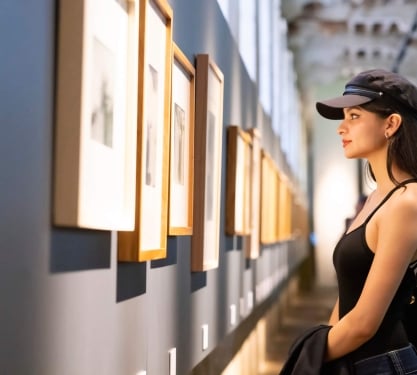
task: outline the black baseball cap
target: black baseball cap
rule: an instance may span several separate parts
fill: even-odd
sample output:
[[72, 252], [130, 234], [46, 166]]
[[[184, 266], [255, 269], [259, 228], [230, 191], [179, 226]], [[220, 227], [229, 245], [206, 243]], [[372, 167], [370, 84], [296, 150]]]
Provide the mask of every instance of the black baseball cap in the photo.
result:
[[386, 102], [395, 102], [401, 105], [402, 108], [413, 111], [417, 114], [417, 87], [408, 80], [399, 74], [381, 69], [372, 69], [360, 73], [354, 77], [346, 84], [344, 92], [342, 96], [322, 101], [316, 103], [316, 109], [323, 117], [335, 120], [339, 120], [344, 118], [343, 108], [347, 108], [364, 104], [378, 99], [382, 99]]

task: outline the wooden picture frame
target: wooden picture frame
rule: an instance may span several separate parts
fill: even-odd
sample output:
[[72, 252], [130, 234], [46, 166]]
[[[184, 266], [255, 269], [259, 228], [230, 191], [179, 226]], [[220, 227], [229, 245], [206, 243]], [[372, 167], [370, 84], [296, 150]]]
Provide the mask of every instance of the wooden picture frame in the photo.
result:
[[269, 193], [270, 191], [268, 187], [269, 183], [269, 173], [270, 169], [269, 164], [269, 159], [268, 155], [265, 150], [261, 150], [261, 210], [260, 233], [260, 240], [261, 244], [268, 244], [269, 242], [268, 224], [269, 216]]
[[118, 239], [118, 261], [129, 261], [138, 262], [166, 257], [168, 201], [169, 147], [171, 78], [172, 60], [172, 31], [173, 13], [171, 8], [166, 0], [140, 0], [139, 63], [138, 118], [138, 128], [137, 137], [138, 141], [137, 156], [136, 218], [134, 230], [130, 232], [119, 232]]
[[279, 173], [278, 168], [275, 162], [273, 162], [271, 174], [271, 207], [275, 207], [275, 209], [270, 210], [270, 218], [269, 220], [271, 223], [270, 243], [277, 243], [279, 240], [279, 235], [278, 231], [279, 223], [279, 215], [280, 205], [279, 196], [280, 192], [279, 177]]
[[245, 238], [244, 247], [245, 253], [245, 257], [249, 259], [255, 259], [259, 257], [260, 253], [260, 220], [261, 188], [261, 132], [256, 128], [248, 129], [248, 132], [251, 138], [251, 157], [250, 186], [250, 235]]
[[174, 43], [174, 50], [172, 74], [171, 119], [170, 162], [169, 203], [169, 235], [191, 235], [193, 226], [193, 197], [194, 175], [194, 128], [195, 106], [195, 68], [178, 46]]
[[251, 225], [250, 220], [250, 196], [251, 188], [250, 184], [252, 159], [251, 158], [252, 142], [250, 134], [239, 127], [234, 125], [230, 125], [227, 130], [227, 170], [226, 193], [226, 234], [231, 235], [239, 235], [244, 236], [250, 234]]
[[56, 123], [54, 151], [53, 224], [59, 226], [106, 230], [132, 230], [134, 226], [137, 107], [137, 80], [139, 9], [137, 1], [122, 0], [117, 2], [113, 0], [94, 1], [90, 0], [61, 0], [59, 8], [57, 59]]
[[261, 221], [260, 242], [265, 245], [272, 244], [277, 242], [277, 221], [278, 215], [277, 211], [278, 205], [278, 186], [277, 171], [275, 163], [271, 157], [266, 151], [262, 150], [261, 165]]
[[298, 197], [294, 197], [293, 210], [291, 221], [292, 231], [292, 236], [296, 238], [301, 237], [307, 241], [309, 236], [310, 231], [309, 229], [308, 210], [306, 202]]
[[279, 239], [282, 241], [288, 240], [292, 234], [292, 209], [293, 201], [289, 178], [283, 174], [280, 175], [279, 208]]
[[275, 216], [274, 220], [275, 226], [275, 241], [278, 242], [283, 240], [283, 230], [284, 226], [283, 205], [281, 198], [283, 195], [284, 189], [285, 187], [282, 180], [282, 175], [281, 171], [277, 169], [275, 174], [276, 184], [276, 189], [275, 196], [276, 194], [275, 205]]
[[191, 271], [204, 271], [218, 267], [219, 255], [220, 200], [221, 186], [222, 143], [223, 123], [223, 101], [224, 79], [223, 74], [217, 65], [210, 59], [208, 54], [198, 54], [196, 58], [196, 105], [194, 153], [194, 203], [193, 226], [193, 235], [191, 239]]

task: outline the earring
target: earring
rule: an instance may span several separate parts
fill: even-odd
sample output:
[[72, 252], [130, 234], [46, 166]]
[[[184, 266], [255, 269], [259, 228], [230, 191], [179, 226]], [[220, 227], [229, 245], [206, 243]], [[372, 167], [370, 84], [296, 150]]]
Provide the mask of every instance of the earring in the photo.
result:
[[385, 133], [385, 138], [387, 139], [391, 138], [390, 137], [388, 133]]

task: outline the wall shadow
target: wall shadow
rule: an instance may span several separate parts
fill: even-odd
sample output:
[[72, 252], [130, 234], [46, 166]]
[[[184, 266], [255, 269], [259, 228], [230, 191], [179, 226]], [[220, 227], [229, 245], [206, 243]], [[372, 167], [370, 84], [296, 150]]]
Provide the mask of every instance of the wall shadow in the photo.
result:
[[203, 271], [204, 272], [192, 272], [191, 275], [191, 283], [190, 288], [191, 292], [194, 292], [207, 286], [207, 272]]
[[111, 262], [111, 231], [103, 231], [79, 229], [57, 228], [53, 228], [51, 232], [50, 267], [50, 271], [53, 273], [110, 268]]
[[146, 293], [146, 278], [147, 272], [146, 268], [147, 264], [146, 262], [137, 263], [123, 262], [119, 262], [117, 265], [117, 269], [116, 302], [121, 302], [129, 299], [134, 298]]

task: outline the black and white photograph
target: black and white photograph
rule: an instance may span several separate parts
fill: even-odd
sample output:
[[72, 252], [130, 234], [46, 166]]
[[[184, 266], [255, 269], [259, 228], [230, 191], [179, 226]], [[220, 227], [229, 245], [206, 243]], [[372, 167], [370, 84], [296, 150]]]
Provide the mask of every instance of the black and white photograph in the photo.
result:
[[110, 50], [103, 45], [97, 38], [93, 38], [93, 77], [91, 90], [92, 94], [91, 130], [91, 138], [111, 148], [113, 144], [113, 124], [114, 82], [115, 75], [114, 64], [114, 57]]
[[147, 93], [148, 103], [146, 123], [146, 167], [145, 178], [146, 184], [152, 187], [156, 187], [157, 170], [156, 172], [157, 164], [158, 126], [156, 114], [158, 114], [158, 71], [153, 66], [149, 64], [148, 68], [148, 78]]

